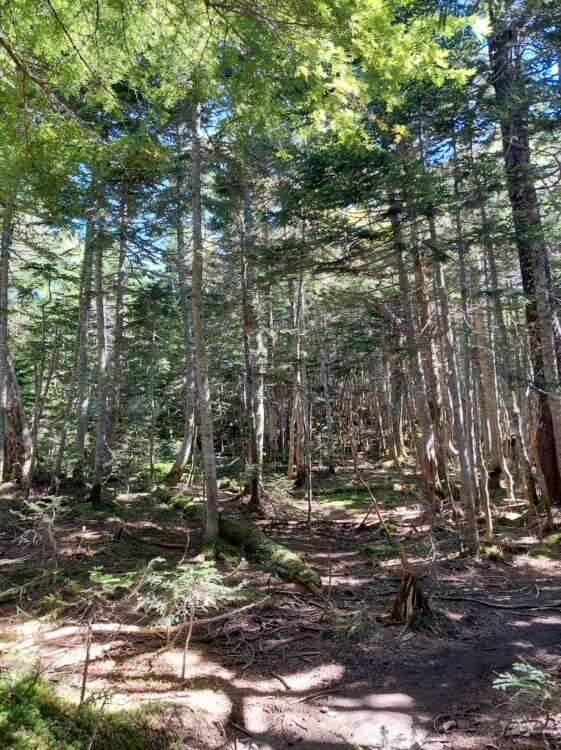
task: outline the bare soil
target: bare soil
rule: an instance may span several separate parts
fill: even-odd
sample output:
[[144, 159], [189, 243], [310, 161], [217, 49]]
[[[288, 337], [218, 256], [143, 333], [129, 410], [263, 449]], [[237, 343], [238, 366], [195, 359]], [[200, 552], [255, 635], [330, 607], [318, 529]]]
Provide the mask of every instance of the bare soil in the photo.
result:
[[[424, 508], [413, 492], [381, 505], [384, 518], [396, 524], [389, 542], [374, 523], [359, 532], [357, 526], [364, 513], [323, 493], [314, 503], [311, 530], [304, 523], [306, 507], [298, 500], [287, 510], [278, 502], [265, 504], [264, 516], [251, 516], [265, 534], [298, 552], [320, 573], [329, 603], [253, 564], [223, 560], [220, 567], [250, 581], [250, 588], [266, 601], [224, 623], [196, 631], [187, 656], [187, 678], [181, 681], [182, 643], [161, 652], [162, 641], [112, 635], [93, 639], [86, 694], [109, 693], [112, 707], [127, 708], [155, 700], [169, 704], [169, 721], [178, 721], [183, 728], [186, 748], [318, 749], [383, 748], [499, 748], [503, 750], [559, 746], [559, 728], [554, 719], [544, 736], [538, 723], [524, 725], [531, 735], [507, 726], [505, 695], [491, 688], [495, 674], [509, 670], [515, 661], [526, 661], [556, 674], [561, 668], [561, 566], [559, 544], [550, 544], [551, 559], [536, 558], [527, 553], [538, 545], [535, 526], [501, 526], [499, 536], [507, 546], [504, 560], [472, 559], [463, 552], [462, 539], [446, 526], [431, 531]], [[20, 639], [46, 625], [37, 619], [37, 603], [71, 579], [87, 581], [88, 570], [95, 565], [117, 571], [129, 570], [158, 555], [170, 564], [197, 555], [201, 532], [174, 510], [139, 491], [116, 495], [115, 515], [62, 517], [55, 524], [57, 576], [39, 577], [53, 565], [53, 543], [22, 536], [22, 525], [9, 513], [21, 503], [17, 487], [2, 486], [0, 592], [30, 584], [0, 606], [0, 639]], [[66, 694], [79, 695], [84, 668], [84, 639], [77, 636], [18, 653], [17, 667], [40, 659], [42, 673]], [[437, 616], [414, 627], [389, 625], [385, 618], [398, 591], [402, 574], [397, 544], [404, 543], [411, 567], [419, 573]], [[186, 550], [139, 543], [120, 531], [123, 526], [135, 536], [180, 544], [187, 540]], [[243, 505], [224, 493], [223, 504], [230, 514], [244, 515]], [[318, 478], [330, 492], [329, 482], [350, 483], [353, 477], [341, 475], [335, 480]], [[80, 616], [60, 608], [57, 623]], [[1, 666], [15, 666], [4, 653]]]

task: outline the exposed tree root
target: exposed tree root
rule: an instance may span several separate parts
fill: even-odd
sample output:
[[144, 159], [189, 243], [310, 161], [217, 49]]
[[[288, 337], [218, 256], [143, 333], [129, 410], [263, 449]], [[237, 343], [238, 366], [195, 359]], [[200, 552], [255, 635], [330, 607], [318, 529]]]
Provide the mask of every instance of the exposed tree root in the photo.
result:
[[[22, 650], [46, 643], [56, 641], [76, 635], [87, 635], [90, 630], [93, 635], [99, 634], [168, 637], [176, 634], [185, 628], [185, 623], [169, 627], [151, 627], [114, 623], [94, 623], [90, 625], [72, 625], [62, 627], [19, 642], [15, 640], [11, 641], [0, 641], [0, 651], [13, 650]], [[225, 613], [211, 617], [194, 620], [192, 624], [193, 628], [226, 621], [232, 616], [256, 607], [258, 603], [254, 602]]]

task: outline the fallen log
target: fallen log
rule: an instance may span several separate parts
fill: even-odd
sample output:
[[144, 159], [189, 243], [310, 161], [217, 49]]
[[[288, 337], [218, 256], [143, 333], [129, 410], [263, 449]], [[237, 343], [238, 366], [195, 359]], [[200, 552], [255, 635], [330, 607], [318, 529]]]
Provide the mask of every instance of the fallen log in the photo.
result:
[[[286, 547], [269, 539], [252, 523], [221, 514], [219, 521], [219, 532], [220, 538], [243, 551], [249, 558], [262, 563], [266, 563], [268, 567], [281, 578], [295, 582], [305, 587], [317, 596], [323, 598], [322, 589], [322, 582], [319, 573], [308, 566], [299, 555]], [[202, 523], [204, 512], [203, 505], [195, 502], [181, 493], [173, 493], [167, 488], [159, 487], [154, 493], [158, 499], [165, 500], [182, 509], [185, 515], [197, 521]]]
[[[152, 627], [115, 623], [94, 623], [90, 625], [72, 625], [63, 627], [20, 642], [16, 640], [0, 641], [0, 652], [10, 650], [22, 650], [46, 643], [52, 642], [76, 635], [86, 635], [90, 629], [93, 635], [103, 634], [108, 635], [123, 635], [165, 637], [177, 634], [185, 627], [185, 623], [169, 627], [153, 626]], [[226, 621], [233, 616], [256, 607], [260, 602], [254, 602], [222, 614], [193, 621], [193, 627], [200, 627]]]
[[495, 602], [491, 602], [471, 597], [455, 596], [438, 596], [437, 598], [441, 600], [454, 601], [464, 601], [478, 604], [492, 608], [498, 609], [517, 610], [557, 610], [561, 609], [561, 601], [553, 602], [547, 605], [529, 604], [504, 604]]

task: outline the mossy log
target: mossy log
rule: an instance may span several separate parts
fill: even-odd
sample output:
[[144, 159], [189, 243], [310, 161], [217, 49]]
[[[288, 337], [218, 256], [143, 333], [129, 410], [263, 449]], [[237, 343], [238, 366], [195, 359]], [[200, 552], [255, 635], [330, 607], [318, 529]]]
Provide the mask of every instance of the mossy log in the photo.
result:
[[[221, 514], [219, 521], [219, 532], [220, 538], [243, 551], [250, 559], [263, 563], [281, 578], [292, 581], [306, 587], [314, 594], [323, 598], [321, 577], [317, 572], [308, 566], [297, 554], [286, 547], [273, 541], [266, 536], [252, 523]], [[170, 491], [168, 487], [158, 487], [153, 494], [158, 498], [170, 503], [182, 509], [186, 516], [195, 520], [202, 522], [204, 515], [204, 506], [180, 493]]]

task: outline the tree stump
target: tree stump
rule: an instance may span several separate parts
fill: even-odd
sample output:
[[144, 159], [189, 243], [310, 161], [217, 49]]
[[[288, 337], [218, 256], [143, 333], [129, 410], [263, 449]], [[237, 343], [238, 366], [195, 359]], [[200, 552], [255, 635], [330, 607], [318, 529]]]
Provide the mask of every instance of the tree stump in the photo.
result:
[[394, 602], [390, 616], [390, 621], [396, 623], [409, 623], [413, 616], [420, 615], [432, 617], [433, 615], [430, 605], [422, 590], [420, 582], [420, 576], [411, 570], [407, 560], [403, 545], [400, 545], [400, 554], [403, 570], [403, 577], [401, 586]]

